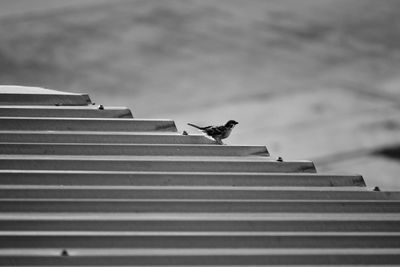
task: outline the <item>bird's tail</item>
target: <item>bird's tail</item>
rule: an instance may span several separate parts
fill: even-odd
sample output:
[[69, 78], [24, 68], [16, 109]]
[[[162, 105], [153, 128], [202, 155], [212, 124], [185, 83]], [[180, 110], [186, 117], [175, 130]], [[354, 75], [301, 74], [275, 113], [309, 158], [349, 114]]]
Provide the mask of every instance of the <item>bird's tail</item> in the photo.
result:
[[201, 130], [205, 130], [204, 129], [203, 127], [200, 127], [191, 123], [188, 123], [188, 125], [196, 128]]

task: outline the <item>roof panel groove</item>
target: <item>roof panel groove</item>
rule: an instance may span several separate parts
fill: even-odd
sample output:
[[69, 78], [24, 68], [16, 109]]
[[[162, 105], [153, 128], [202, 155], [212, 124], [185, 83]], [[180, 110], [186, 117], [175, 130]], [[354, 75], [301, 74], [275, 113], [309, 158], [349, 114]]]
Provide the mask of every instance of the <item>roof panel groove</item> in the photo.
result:
[[12, 106], [0, 106], [0, 117], [65, 117], [96, 118], [133, 118], [131, 111], [127, 108], [121, 107], [104, 107], [103, 109], [99, 109], [98, 106], [90, 105], [92, 106], [18, 106], [20, 107]]
[[238, 187], [213, 188], [207, 189], [203, 188], [196, 188], [195, 186], [178, 188], [161, 186], [150, 188], [135, 187], [134, 189], [125, 188], [123, 189], [115, 189], [108, 187], [92, 187], [74, 188], [70, 189], [65, 186], [51, 189], [47, 188], [24, 189], [6, 188], [0, 186], [0, 198], [55, 198], [78, 199], [92, 198], [105, 199], [248, 199], [246, 200], [255, 199], [304, 199], [311, 200], [315, 199], [328, 200], [332, 199], [339, 200], [400, 200], [400, 193], [392, 192], [381, 192], [359, 191], [319, 190], [287, 190], [283, 189], [279, 190], [263, 189], [253, 189]]
[[4, 265], [43, 266], [53, 266], [57, 265], [68, 266], [150, 266], [167, 265], [179, 266], [217, 266], [254, 266], [261, 265], [265, 266], [276, 265], [316, 265], [320, 266], [324, 264], [330, 265], [335, 264], [346, 265], [369, 265], [373, 264], [380, 265], [395, 264], [400, 262], [399, 250], [395, 249], [365, 249], [333, 250], [329, 249], [325, 250], [317, 249], [312, 250], [298, 249], [289, 250], [265, 249], [249, 249], [240, 249], [172, 249], [168, 250], [162, 249], [140, 249], [125, 251], [120, 249], [116, 250], [88, 250], [76, 249], [68, 250], [71, 257], [60, 257], [61, 251], [53, 249], [43, 250], [31, 250], [27, 252], [16, 253], [12, 251], [0, 258], [0, 264]]
[[268, 186], [272, 187], [281, 186], [292, 186], [296, 187], [303, 186], [311, 187], [322, 186], [351, 186], [365, 188], [365, 183], [361, 175], [344, 175], [301, 173], [249, 173], [241, 172], [237, 173], [231, 172], [154, 172], [90, 171], [73, 171], [69, 170], [65, 171], [21, 170], [0, 170], [0, 184], [67, 185], [106, 185], [104, 186], [116, 185], [127, 186], [132, 185], [143, 186], [147, 185], [174, 186], [251, 186], [255, 187]]
[[180, 248], [192, 248], [196, 249], [203, 248], [213, 249], [222, 248], [271, 248], [374, 248], [398, 248], [400, 238], [398, 233], [340, 233], [335, 233], [331, 234], [318, 232], [316, 233], [311, 232], [305, 233], [298, 232], [293, 233], [289, 232], [283, 233], [278, 232], [266, 233], [231, 233], [222, 234], [217, 232], [209, 233], [148, 233], [143, 233], [139, 234], [126, 232], [58, 232], [36, 233], [30, 234], [26, 232], [19, 232], [7, 234], [0, 232], [0, 238], [3, 242], [0, 243], [0, 249], [9, 247], [16, 248], [70, 248], [108, 248], [112, 243], [114, 248], [140, 248], [144, 249], [149, 248], [165, 249]]
[[188, 159], [184, 157], [180, 159], [176, 158], [169, 159], [161, 158], [154, 159], [126, 158], [122, 159], [107, 157], [109, 158], [86, 158], [84, 157], [73, 159], [67, 157], [56, 159], [50, 159], [41, 157], [31, 158], [10, 158], [4, 156], [0, 158], [0, 169], [5, 170], [81, 170], [126, 171], [151, 171], [166, 172], [170, 171], [177, 172], [252, 172], [256, 173], [263, 172], [300, 172], [315, 173], [315, 168], [312, 162], [302, 161], [284, 162], [253, 160], [221, 158], [217, 160], [203, 159], [201, 157]]
[[0, 105], [60, 105], [83, 106], [87, 105], [92, 103], [88, 95], [89, 94], [84, 94], [70, 93], [48, 89], [37, 87], [29, 87], [9, 85], [0, 85]]
[[96, 131], [88, 132], [74, 131], [76, 132], [66, 131], [54, 131], [50, 132], [44, 131], [0, 131], [0, 142], [7, 142], [14, 143], [18, 142], [25, 143], [99, 143], [108, 144], [112, 143], [129, 144], [195, 144], [199, 145], [204, 144], [215, 144], [215, 141], [212, 140], [201, 135], [183, 135], [176, 133], [154, 132], [102, 132]]
[[254, 155], [265, 156], [269, 156], [268, 149], [264, 146], [228, 146], [206, 145], [200, 146], [196, 145], [148, 144], [78, 144], [66, 144], [52, 143], [48, 144], [28, 143], [0, 143], [0, 154], [17, 154], [28, 155], [33, 154], [42, 155], [143, 155], [166, 156], [250, 156]]
[[151, 131], [170, 132], [176, 132], [177, 130], [174, 121], [170, 120], [156, 120], [134, 119], [91, 118], [54, 118], [32, 117], [0, 117], [0, 130], [33, 131], [31, 130], [42, 131], [104, 131], [141, 132]]
[[0, 199], [0, 212], [95, 212], [99, 211], [106, 212], [207, 212], [211, 213], [216, 212], [268, 213], [285, 212], [323, 212], [330, 213], [334, 212], [353, 213], [400, 213], [400, 201], [394, 200], [286, 200], [191, 200], [151, 199], [137, 200], [120, 200], [114, 199], [110, 200], [90, 199], [59, 199]]

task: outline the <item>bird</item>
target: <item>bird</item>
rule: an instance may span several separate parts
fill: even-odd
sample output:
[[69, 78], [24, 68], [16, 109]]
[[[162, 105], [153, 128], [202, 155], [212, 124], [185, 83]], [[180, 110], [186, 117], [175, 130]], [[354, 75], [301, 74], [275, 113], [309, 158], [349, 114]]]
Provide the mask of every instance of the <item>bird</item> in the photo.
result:
[[202, 131], [214, 139], [219, 144], [223, 144], [222, 139], [229, 137], [233, 128], [238, 124], [238, 122], [234, 120], [229, 120], [225, 125], [217, 126], [210, 126], [202, 127], [195, 125], [191, 123], [188, 123], [188, 125], [196, 128]]

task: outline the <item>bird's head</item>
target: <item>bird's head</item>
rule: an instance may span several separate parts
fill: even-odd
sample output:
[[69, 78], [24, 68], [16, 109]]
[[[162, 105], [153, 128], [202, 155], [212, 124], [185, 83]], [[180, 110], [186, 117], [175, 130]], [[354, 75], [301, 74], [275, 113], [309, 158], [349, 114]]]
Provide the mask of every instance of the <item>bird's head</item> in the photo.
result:
[[231, 128], [238, 124], [239, 123], [234, 120], [230, 120], [224, 125], [227, 127]]

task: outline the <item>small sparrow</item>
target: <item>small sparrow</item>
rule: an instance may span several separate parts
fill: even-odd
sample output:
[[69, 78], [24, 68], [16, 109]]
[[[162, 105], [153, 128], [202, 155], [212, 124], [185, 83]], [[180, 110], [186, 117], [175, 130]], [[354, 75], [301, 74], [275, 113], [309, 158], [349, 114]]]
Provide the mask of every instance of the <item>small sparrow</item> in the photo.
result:
[[209, 136], [215, 139], [218, 144], [223, 144], [221, 140], [227, 138], [230, 134], [235, 125], [239, 123], [233, 120], [229, 120], [225, 125], [219, 126], [212, 126], [200, 127], [196, 125], [189, 123], [187, 124], [198, 129], [202, 131], [208, 135]]

